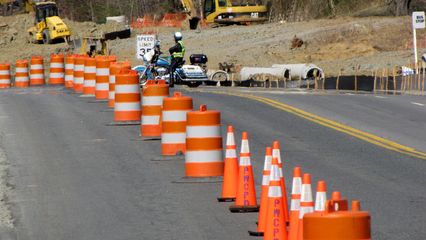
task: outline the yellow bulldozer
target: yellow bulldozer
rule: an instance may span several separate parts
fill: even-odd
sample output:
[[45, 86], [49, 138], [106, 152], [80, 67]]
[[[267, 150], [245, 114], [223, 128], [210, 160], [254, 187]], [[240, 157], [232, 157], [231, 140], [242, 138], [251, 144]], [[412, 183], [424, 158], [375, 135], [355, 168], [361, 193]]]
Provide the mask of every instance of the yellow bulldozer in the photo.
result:
[[268, 20], [268, 7], [264, 5], [252, 4], [233, 4], [233, 0], [205, 0], [203, 5], [201, 14], [199, 14], [196, 8], [193, 0], [181, 0], [182, 5], [185, 11], [189, 16], [190, 28], [195, 29], [198, 25], [198, 23], [202, 20], [207, 23], [211, 23], [227, 25], [232, 24], [246, 24], [254, 22], [264, 22]]
[[52, 1], [34, 2], [36, 1], [27, 1], [26, 7], [28, 12], [31, 5], [35, 14], [35, 26], [31, 27], [28, 31], [29, 37], [29, 41], [35, 43], [40, 43], [49, 44], [59, 39], [63, 39], [68, 42], [70, 40], [71, 32], [67, 25], [63, 21], [59, 16], [58, 9], [56, 3]]

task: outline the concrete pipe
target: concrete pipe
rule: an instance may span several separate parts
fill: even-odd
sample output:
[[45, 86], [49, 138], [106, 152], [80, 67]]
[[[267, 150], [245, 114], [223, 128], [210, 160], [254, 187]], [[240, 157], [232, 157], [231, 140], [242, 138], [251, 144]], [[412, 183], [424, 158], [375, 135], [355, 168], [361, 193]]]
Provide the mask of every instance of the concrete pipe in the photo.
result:
[[126, 20], [125, 16], [109, 16], [111, 17], [106, 17], [106, 21], [109, 22], [125, 23], [126, 21]]
[[298, 80], [302, 79], [303, 80], [310, 79], [314, 79], [315, 77], [319, 77], [320, 79], [324, 79], [324, 73], [322, 69], [317, 66], [313, 64], [275, 64], [271, 67], [283, 70], [289, 70], [291, 74], [291, 80]]
[[289, 69], [287, 69], [280, 67], [279, 68], [273, 67], [242, 67], [240, 72], [240, 76], [241, 80], [261, 80], [258, 78], [265, 77], [271, 77], [271, 76], [275, 79], [268, 79], [271, 80], [282, 80], [289, 79], [290, 77], [290, 73]]

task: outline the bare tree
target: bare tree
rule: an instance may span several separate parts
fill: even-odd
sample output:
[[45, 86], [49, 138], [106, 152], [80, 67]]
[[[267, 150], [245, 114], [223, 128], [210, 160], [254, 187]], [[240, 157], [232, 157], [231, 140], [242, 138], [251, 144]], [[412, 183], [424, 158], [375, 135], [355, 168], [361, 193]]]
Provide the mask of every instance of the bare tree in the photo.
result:
[[412, 0], [393, 0], [394, 10], [396, 16], [401, 16], [410, 14], [409, 13], [409, 9], [411, 1]]

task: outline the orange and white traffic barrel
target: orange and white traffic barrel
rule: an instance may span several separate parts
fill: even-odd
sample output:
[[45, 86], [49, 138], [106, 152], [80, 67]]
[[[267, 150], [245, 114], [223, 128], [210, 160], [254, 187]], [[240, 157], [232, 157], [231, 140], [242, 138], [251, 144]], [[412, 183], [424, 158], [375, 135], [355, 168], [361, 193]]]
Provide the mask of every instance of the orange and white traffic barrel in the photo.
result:
[[74, 78], [74, 60], [75, 56], [73, 55], [67, 55], [65, 58], [65, 87], [68, 88], [73, 88]]
[[192, 98], [187, 96], [183, 96], [181, 92], [174, 92], [173, 97], [166, 98], [163, 100], [162, 119], [162, 130], [161, 137], [162, 155], [175, 155], [179, 152], [184, 153], [186, 152], [186, 118], [187, 112], [193, 111], [193, 102]]
[[33, 56], [30, 61], [30, 85], [33, 86], [45, 85], [44, 66], [44, 62], [42, 57], [40, 56]]
[[131, 121], [140, 121], [141, 112], [140, 95], [140, 91], [138, 75], [136, 71], [131, 70], [127, 73], [120, 73], [116, 74], [115, 94], [114, 117], [114, 121], [118, 122]]
[[10, 88], [11, 86], [11, 79], [10, 68], [10, 64], [0, 64], [0, 88]]
[[95, 95], [96, 77], [96, 58], [87, 57], [85, 58], [84, 67], [84, 75], [83, 94], [86, 95]]
[[74, 63], [73, 76], [74, 80], [73, 85], [74, 91], [78, 93], [82, 93], [83, 91], [84, 79], [85, 59], [87, 57], [79, 55], [74, 57]]
[[111, 55], [107, 56], [107, 57], [110, 63], [113, 62], [117, 62], [117, 57], [114, 55]]
[[15, 76], [15, 86], [19, 88], [27, 88], [29, 85], [29, 78], [28, 61], [26, 60], [18, 60], [16, 61]]
[[161, 137], [161, 113], [162, 109], [163, 99], [169, 96], [169, 87], [164, 80], [148, 80], [145, 85], [143, 89], [142, 100], [142, 107], [141, 132], [141, 137]]
[[206, 105], [201, 105], [199, 111], [187, 112], [186, 144], [185, 165], [185, 175], [188, 177], [206, 177], [223, 176], [224, 164], [222, 154], [221, 118], [220, 111], [208, 110]]
[[360, 202], [356, 200], [352, 201], [352, 209], [349, 211], [348, 200], [344, 199], [336, 200], [331, 199], [326, 201], [325, 211], [320, 212], [308, 213], [305, 214], [303, 220], [303, 239], [318, 240], [323, 239], [338, 240], [342, 239], [349, 240], [367, 240], [371, 239], [371, 215], [366, 211], [362, 211], [361, 208]]
[[130, 62], [111, 62], [110, 65], [109, 85], [109, 92], [108, 103], [108, 107], [113, 108], [114, 108], [115, 96], [115, 85], [116, 77], [115, 75], [119, 73], [123, 69], [129, 70], [131, 69], [131, 65]]
[[49, 83], [49, 85], [60, 85], [64, 84], [65, 80], [65, 79], [64, 56], [62, 55], [51, 54], [50, 64]]
[[110, 68], [110, 62], [108, 58], [106, 57], [97, 57], [96, 60], [96, 78], [95, 95], [96, 99], [108, 99], [109, 93], [109, 77], [110, 71], [109, 66]]

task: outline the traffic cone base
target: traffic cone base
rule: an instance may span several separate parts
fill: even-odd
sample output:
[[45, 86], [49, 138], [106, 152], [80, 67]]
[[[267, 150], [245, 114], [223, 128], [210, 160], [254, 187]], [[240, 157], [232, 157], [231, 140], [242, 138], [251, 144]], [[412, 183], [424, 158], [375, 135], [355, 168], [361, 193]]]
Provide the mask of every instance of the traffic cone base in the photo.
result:
[[259, 236], [264, 236], [264, 232], [258, 232], [248, 231], [249, 235], [252, 236], [261, 237]]
[[114, 114], [114, 121], [140, 121], [140, 111], [132, 111], [122, 112], [116, 111]]
[[161, 125], [143, 125], [143, 127], [141, 129], [141, 133], [143, 137], [160, 137], [161, 135], [162, 129]]
[[209, 163], [186, 163], [185, 170], [185, 176], [190, 177], [215, 177], [222, 176], [223, 174], [223, 162], [211, 162]]
[[235, 199], [237, 198], [227, 198], [223, 197], [221, 198], [217, 198], [218, 202], [235, 202]]
[[242, 213], [255, 212], [259, 212], [260, 205], [252, 206], [241, 206], [233, 205], [229, 207], [230, 212], [235, 213]]
[[185, 143], [181, 144], [164, 144], [163, 142], [162, 147], [162, 155], [167, 156], [174, 156], [180, 154], [178, 153], [184, 154], [186, 150], [186, 145]]

